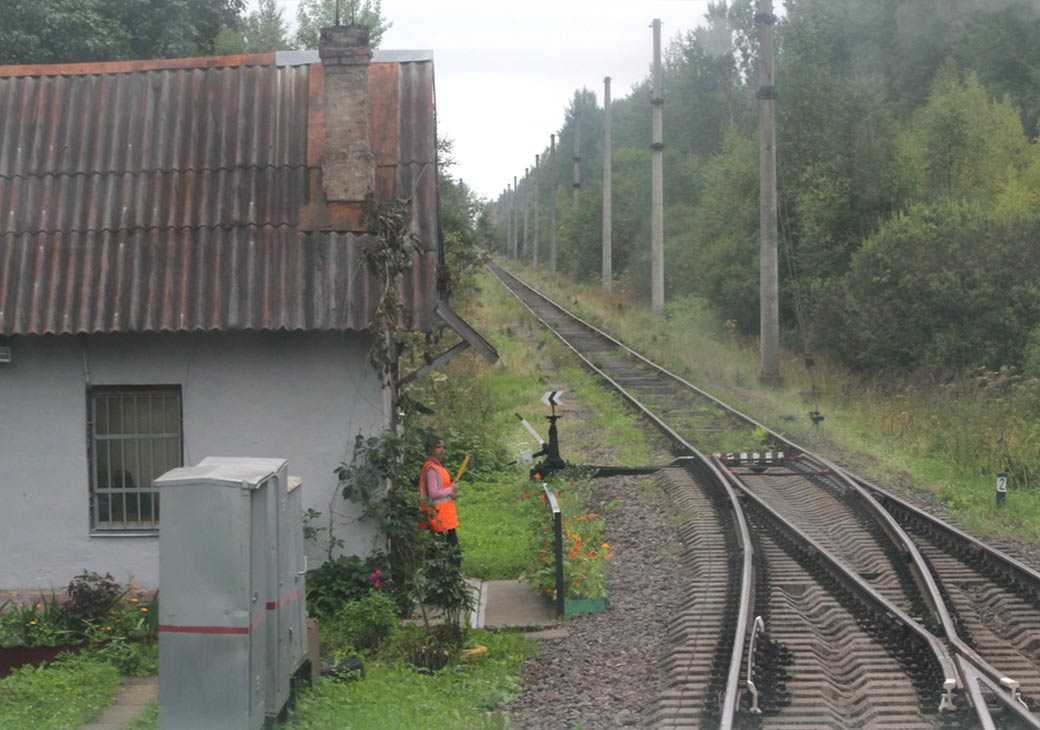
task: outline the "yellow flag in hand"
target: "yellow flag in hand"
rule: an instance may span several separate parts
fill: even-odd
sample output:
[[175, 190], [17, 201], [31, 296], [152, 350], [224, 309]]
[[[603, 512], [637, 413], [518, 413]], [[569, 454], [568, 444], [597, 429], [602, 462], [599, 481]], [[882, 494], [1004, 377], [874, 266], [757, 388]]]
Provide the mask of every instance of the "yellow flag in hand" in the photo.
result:
[[462, 463], [454, 479], [454, 483], [458, 483], [461, 478], [466, 471], [468, 466], [470, 462], [470, 454], [466, 452]]

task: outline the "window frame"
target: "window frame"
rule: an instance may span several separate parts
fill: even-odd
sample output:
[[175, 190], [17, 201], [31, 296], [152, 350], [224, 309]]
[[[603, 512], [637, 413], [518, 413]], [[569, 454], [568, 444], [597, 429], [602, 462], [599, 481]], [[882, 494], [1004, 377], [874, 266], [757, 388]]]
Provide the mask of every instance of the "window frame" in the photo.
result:
[[[99, 493], [97, 469], [98, 462], [97, 451], [99, 441], [96, 430], [98, 395], [114, 394], [158, 393], [176, 396], [178, 433], [177, 466], [182, 466], [184, 462], [184, 415], [183, 392], [180, 384], [109, 385], [89, 385], [86, 394], [86, 430], [88, 473], [88, 497], [89, 529], [91, 537], [148, 536], [157, 536], [160, 525], [160, 518], [153, 518], [151, 526], [145, 525], [127, 526], [125, 518], [122, 525], [113, 525], [111, 520], [106, 523], [99, 523]], [[149, 486], [137, 486], [138, 493], [147, 492], [158, 496], [158, 491]], [[125, 494], [125, 484], [120, 491], [109, 492], [115, 494]], [[152, 503], [158, 513], [158, 501]], [[136, 434], [140, 436], [147, 436], [150, 434]]]

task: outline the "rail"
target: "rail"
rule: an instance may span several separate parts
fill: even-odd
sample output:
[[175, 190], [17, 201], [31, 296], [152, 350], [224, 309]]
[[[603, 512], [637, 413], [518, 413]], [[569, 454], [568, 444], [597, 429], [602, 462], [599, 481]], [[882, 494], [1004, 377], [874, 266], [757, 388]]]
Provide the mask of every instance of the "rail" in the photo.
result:
[[[960, 663], [960, 657], [975, 667], [988, 689], [996, 694], [1002, 704], [1015, 703], [1028, 715], [1030, 726], [1040, 721], [1025, 709], [1017, 691], [1018, 683], [989, 664], [958, 636], [952, 619], [939, 590], [937, 581], [912, 541], [891, 516], [893, 506], [906, 510], [955, 538], [972, 544], [977, 552], [998, 563], [1009, 576], [1013, 585], [1029, 585], [1040, 595], [1040, 574], [1020, 562], [918, 509], [879, 487], [837, 466], [694, 385], [680, 376], [655, 363], [602, 330], [565, 309], [550, 298], [499, 267], [492, 266], [492, 272], [505, 275], [570, 318], [632, 357], [712, 403], [721, 410], [767, 434], [792, 453], [801, 453], [823, 465], [849, 486], [864, 502], [897, 546], [910, 560], [915, 581]], [[573, 346], [514, 292], [523, 305], [587, 365], [615, 388], [674, 442], [688, 450], [699, 460], [704, 461], [703, 455]], [[961, 687], [967, 689], [959, 679], [959, 666], [955, 666], [953, 676]]]
[[[692, 445], [651, 411], [626, 389], [588, 359], [515, 293], [502, 278], [503, 274], [527, 289], [532, 289], [510, 273], [492, 264], [490, 270], [535, 318], [552, 333], [591, 370], [608, 383], [670, 439], [677, 447], [693, 457], [694, 468], [704, 471], [700, 476], [723, 491], [733, 511], [734, 525], [742, 555], [741, 593], [727, 675], [727, 681], [720, 714], [720, 730], [732, 730], [738, 708], [740, 679], [744, 645], [753, 622], [754, 558], [750, 535], [739, 499], [722, 472]], [[550, 299], [539, 293], [539, 295], [563, 313], [616, 343], [617, 341], [586, 322], [575, 317]]]

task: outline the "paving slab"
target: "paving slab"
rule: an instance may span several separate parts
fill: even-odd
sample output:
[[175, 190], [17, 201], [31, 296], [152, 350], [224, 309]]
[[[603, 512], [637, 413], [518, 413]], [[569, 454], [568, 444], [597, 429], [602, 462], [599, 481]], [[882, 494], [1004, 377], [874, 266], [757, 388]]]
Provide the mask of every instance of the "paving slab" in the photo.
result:
[[122, 730], [145, 711], [148, 706], [158, 701], [159, 691], [159, 682], [157, 676], [140, 678], [128, 678], [119, 689], [114, 703], [95, 721], [86, 725], [82, 726], [80, 730]]
[[483, 610], [483, 628], [525, 628], [529, 629], [554, 626], [558, 623], [554, 607], [544, 596], [534, 590], [526, 582], [511, 580], [484, 581], [482, 592], [482, 599], [485, 604]]

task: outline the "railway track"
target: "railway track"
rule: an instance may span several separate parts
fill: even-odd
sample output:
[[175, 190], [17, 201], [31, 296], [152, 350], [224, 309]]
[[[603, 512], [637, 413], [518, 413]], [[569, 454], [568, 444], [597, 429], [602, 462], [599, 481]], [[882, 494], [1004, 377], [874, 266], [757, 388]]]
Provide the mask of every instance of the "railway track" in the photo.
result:
[[689, 517], [679, 532], [692, 570], [687, 583], [688, 606], [677, 617], [671, 636], [674, 648], [666, 663], [670, 688], [660, 698], [656, 721], [661, 726], [704, 727], [1039, 727], [1040, 675], [1040, 574], [792, 442], [652, 362], [568, 311], [497, 265], [492, 272], [544, 324], [671, 440], [686, 465], [685, 476], [665, 475], [666, 486]]

